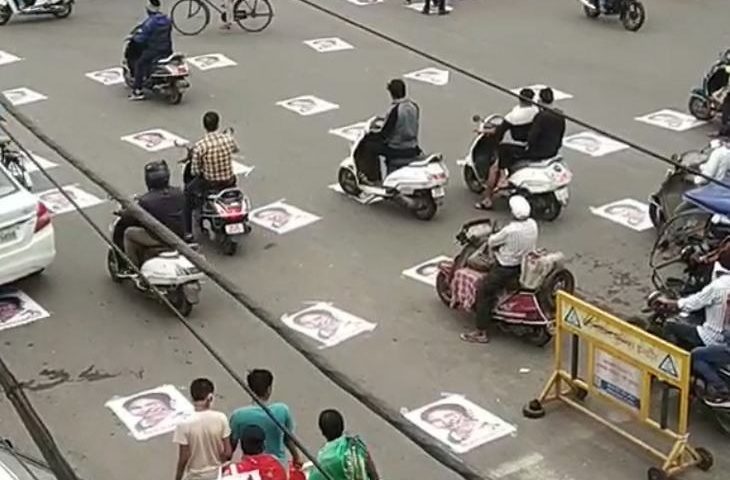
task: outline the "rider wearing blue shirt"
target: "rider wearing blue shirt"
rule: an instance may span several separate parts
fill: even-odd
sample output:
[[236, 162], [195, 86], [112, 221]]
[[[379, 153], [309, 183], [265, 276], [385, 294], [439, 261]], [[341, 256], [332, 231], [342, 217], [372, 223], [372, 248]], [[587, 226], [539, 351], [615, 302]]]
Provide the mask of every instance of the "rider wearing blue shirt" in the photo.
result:
[[148, 76], [155, 61], [172, 54], [172, 24], [171, 19], [160, 11], [161, 5], [160, 0], [149, 0], [146, 9], [148, 16], [134, 35], [131, 41], [141, 52], [134, 65], [134, 83], [130, 99], [137, 100], [144, 98], [142, 87], [144, 79]]

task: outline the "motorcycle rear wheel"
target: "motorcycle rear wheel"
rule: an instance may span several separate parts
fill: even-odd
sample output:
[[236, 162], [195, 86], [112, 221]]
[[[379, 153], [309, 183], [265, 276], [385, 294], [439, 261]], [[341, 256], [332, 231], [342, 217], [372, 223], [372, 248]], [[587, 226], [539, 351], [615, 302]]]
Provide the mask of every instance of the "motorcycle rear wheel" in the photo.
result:
[[221, 247], [224, 255], [231, 256], [237, 252], [238, 248], [238, 243], [235, 242], [226, 237], [223, 241]]
[[184, 317], [188, 317], [192, 310], [193, 305], [188, 301], [181, 287], [180, 287], [173, 291], [168, 294], [168, 300], [179, 313]]
[[450, 280], [445, 272], [439, 271], [436, 278], [436, 290], [440, 300], [447, 306], [451, 307], [452, 294], [450, 284]]
[[585, 5], [583, 5], [583, 9], [585, 14], [588, 18], [594, 19], [599, 17], [600, 15], [600, 10], [597, 8], [591, 8]]
[[621, 21], [625, 29], [629, 31], [635, 32], [639, 30], [645, 22], [646, 16], [644, 7], [642, 3], [633, 0], [626, 3], [625, 9], [621, 15]]
[[428, 221], [432, 219], [437, 212], [438, 207], [430, 191], [420, 192], [416, 192], [415, 199], [422, 204], [412, 211], [416, 218], [423, 221]]
[[526, 337], [529, 342], [534, 345], [538, 347], [543, 347], [549, 343], [552, 339], [552, 335], [546, 327], [535, 327]]
[[12, 11], [9, 6], [5, 5], [4, 6], [0, 6], [0, 26], [5, 25], [9, 21], [12, 16]]
[[51, 13], [57, 18], [62, 19], [66, 18], [70, 16], [73, 10], [73, 4], [69, 2], [65, 5], [63, 9], [54, 11]]
[[532, 201], [530, 202], [536, 217], [546, 221], [553, 221], [558, 218], [562, 209], [562, 204], [557, 199], [553, 193], [546, 193], [534, 196]]

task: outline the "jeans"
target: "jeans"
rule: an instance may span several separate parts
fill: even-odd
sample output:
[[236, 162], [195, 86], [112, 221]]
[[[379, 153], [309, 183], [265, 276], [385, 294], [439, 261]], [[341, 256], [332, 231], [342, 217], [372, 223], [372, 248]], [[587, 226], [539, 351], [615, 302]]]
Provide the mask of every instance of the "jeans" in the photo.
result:
[[527, 147], [523, 145], [508, 143], [501, 143], [498, 145], [499, 167], [501, 169], [509, 169], [519, 160], [527, 158]]
[[198, 206], [201, 197], [207, 194], [208, 191], [219, 190], [226, 188], [232, 187], [236, 185], [236, 178], [234, 177], [228, 181], [218, 182], [212, 182], [207, 180], [201, 176], [195, 176], [186, 184], [184, 189], [185, 201], [183, 214], [184, 218], [184, 226], [186, 235], [192, 234], [192, 222], [193, 212]]
[[492, 316], [500, 293], [506, 289], [510, 284], [519, 279], [521, 268], [518, 266], [506, 267], [496, 263], [488, 272], [482, 281], [477, 293], [476, 308], [476, 325], [478, 330], [486, 330], [492, 320]]
[[705, 345], [698, 333], [697, 326], [682, 322], [670, 320], [665, 323], [663, 330], [664, 337], [669, 341], [680, 347], [690, 351], [698, 347], [704, 347]]
[[712, 389], [717, 393], [728, 393], [728, 386], [718, 373], [718, 369], [722, 367], [730, 364], [730, 346], [726, 345], [717, 345], [713, 346], [695, 348], [691, 353], [691, 362], [693, 371], [707, 383], [708, 388]]
[[161, 54], [155, 51], [148, 50], [144, 50], [136, 61], [134, 68], [134, 80], [133, 89], [138, 90], [142, 89], [144, 81], [151, 73], [152, 68], [156, 60], [162, 56]]

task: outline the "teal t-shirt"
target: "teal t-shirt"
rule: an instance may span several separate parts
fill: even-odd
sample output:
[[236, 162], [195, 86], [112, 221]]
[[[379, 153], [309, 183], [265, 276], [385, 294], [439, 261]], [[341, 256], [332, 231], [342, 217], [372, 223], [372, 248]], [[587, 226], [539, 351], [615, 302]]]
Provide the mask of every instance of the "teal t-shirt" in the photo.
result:
[[[262, 408], [255, 406], [247, 406], [235, 410], [231, 416], [230, 420], [231, 436], [236, 447], [239, 444], [243, 430], [246, 426], [253, 425], [259, 426], [265, 433], [265, 452], [278, 458], [281, 463], [285, 466], [287, 460], [284, 442], [284, 434]], [[285, 426], [292, 434], [294, 430], [294, 423], [288, 406], [282, 403], [273, 403], [268, 406], [272, 413], [279, 423]]]

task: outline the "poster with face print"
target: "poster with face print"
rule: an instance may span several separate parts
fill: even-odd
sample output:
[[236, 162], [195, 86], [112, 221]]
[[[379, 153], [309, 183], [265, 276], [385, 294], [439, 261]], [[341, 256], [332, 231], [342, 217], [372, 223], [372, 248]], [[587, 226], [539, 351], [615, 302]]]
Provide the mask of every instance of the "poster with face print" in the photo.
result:
[[193, 413], [194, 409], [191, 403], [173, 385], [165, 385], [123, 397], [116, 397], [105, 403], [106, 407], [112, 410], [122, 423], [126, 426], [133, 437], [137, 440], [141, 441], [172, 432], [177, 424]]
[[[50, 211], [53, 215], [57, 215], [74, 211], [75, 209], [72, 203], [57, 189], [52, 189], [37, 194], [37, 196]], [[85, 209], [103, 203], [103, 200], [89, 193], [74, 185], [63, 186], [63, 191], [75, 201], [81, 209]]]
[[21, 291], [9, 288], [2, 288], [0, 291], [0, 331], [3, 330], [27, 324], [50, 316], [50, 314], [37, 303], [27, 295]]
[[246, 165], [242, 163], [236, 161], [232, 161], [234, 175], [246, 177], [251, 174], [255, 167]]
[[163, 129], [150, 129], [137, 133], [128, 135], [121, 137], [121, 140], [132, 144], [149, 152], [157, 152], [174, 147], [178, 144], [182, 144], [187, 143], [187, 140]]
[[354, 49], [352, 45], [337, 37], [329, 37], [325, 38], [321, 38], [304, 41], [303, 43], [320, 53], [327, 53], [345, 50]]
[[[28, 152], [33, 156], [33, 158], [40, 166], [44, 170], [52, 169], [58, 165], [32, 152]], [[26, 155], [21, 152], [22, 161], [25, 169], [30, 173], [36, 172], [39, 170], [35, 163], [30, 160]]]
[[250, 218], [254, 224], [272, 231], [278, 234], [285, 234], [320, 220], [320, 217], [304, 211], [288, 204], [283, 201], [279, 201], [268, 205], [260, 207], [252, 211]]
[[402, 275], [433, 287], [436, 287], [436, 279], [438, 272], [439, 265], [443, 262], [452, 260], [451, 258], [445, 255], [441, 255], [421, 263], [415, 266], [402, 271]]
[[117, 67], [86, 73], [85, 76], [90, 79], [107, 86], [117, 85], [125, 82], [122, 68]]
[[28, 104], [47, 99], [45, 95], [25, 87], [21, 87], [13, 89], [2, 91], [2, 93], [13, 106], [19, 106]]
[[383, 200], [383, 198], [378, 196], [361, 192], [359, 196], [356, 197], [346, 194], [338, 183], [328, 185], [328, 188], [357, 202], [364, 205], [373, 204], [379, 202]]
[[365, 6], [372, 5], [383, 2], [385, 0], [346, 0], [350, 3], [359, 6]]
[[649, 206], [646, 204], [633, 199], [628, 198], [620, 200], [598, 207], [590, 207], [591, 212], [596, 215], [637, 231], [642, 231], [654, 228], [649, 215]]
[[333, 110], [338, 109], [339, 105], [327, 101], [311, 95], [305, 95], [277, 102], [276, 104], [286, 109], [296, 113], [302, 116], [309, 116]]
[[563, 146], [594, 157], [598, 157], [613, 153], [628, 148], [627, 145], [589, 131], [584, 132], [568, 136], [563, 139]]
[[669, 109], [664, 109], [659, 111], [635, 118], [635, 120], [662, 128], [668, 129], [674, 131], [685, 131], [702, 125], [707, 122], [698, 120], [693, 116], [680, 112]]
[[[409, 3], [404, 6], [412, 10], [417, 11], [420, 13], [424, 10], [425, 2], [417, 2], [413, 3]], [[438, 8], [432, 5], [432, 7], [429, 12], [430, 15], [434, 15], [438, 13]], [[447, 12], [451, 12], [453, 9], [453, 7], [449, 5], [446, 5], [445, 8]]]
[[515, 427], [463, 397], [459, 395], [451, 395], [442, 399], [404, 414], [407, 419], [430, 435], [447, 445], [451, 450], [458, 454], [462, 454], [482, 445], [516, 432]]
[[0, 50], [0, 66], [5, 65], [12, 63], [17, 62], [21, 60], [21, 58], [14, 55], [8, 52]]
[[319, 302], [295, 313], [283, 315], [281, 319], [283, 323], [292, 329], [307, 336], [320, 344], [320, 348], [332, 347], [365, 332], [372, 332], [377, 325], [323, 302]]
[[220, 53], [213, 53], [192, 57], [186, 60], [200, 70], [205, 71], [220, 68], [228, 67], [237, 65], [237, 63], [224, 55]]
[[447, 84], [449, 80], [449, 71], [431, 67], [430, 67], [402, 75], [405, 78], [410, 79], [438, 86], [443, 86]]
[[340, 127], [334, 129], [330, 129], [328, 133], [338, 136], [347, 140], [353, 143], [359, 139], [363, 134], [367, 127], [367, 119], [366, 121], [362, 121], [352, 124], [346, 126]]
[[[532, 90], [535, 94], [534, 101], [538, 101], [539, 97], [539, 93], [542, 89], [547, 88], [547, 85], [539, 84], [535, 84], [531, 85], [527, 85], [522, 87], [515, 88], [510, 91], [518, 96], [520, 92], [523, 88], [528, 88]], [[550, 87], [552, 89], [554, 97], [554, 101], [558, 101], [573, 98], [573, 95]]]

